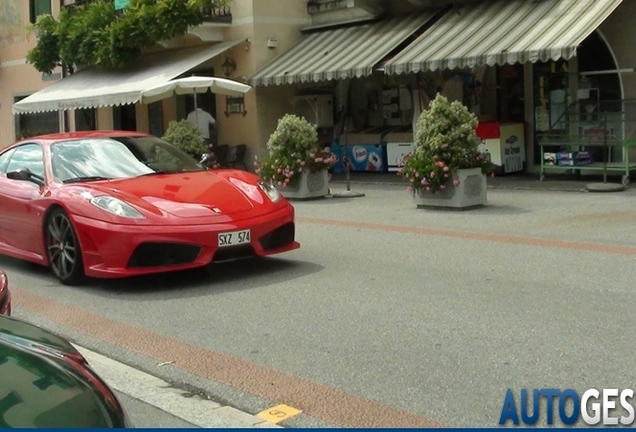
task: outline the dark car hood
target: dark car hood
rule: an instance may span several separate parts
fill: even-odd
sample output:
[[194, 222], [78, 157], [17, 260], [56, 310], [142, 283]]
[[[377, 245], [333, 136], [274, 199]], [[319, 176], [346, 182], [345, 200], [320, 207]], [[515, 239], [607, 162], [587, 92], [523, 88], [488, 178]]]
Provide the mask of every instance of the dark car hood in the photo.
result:
[[246, 194], [235, 184], [228, 180], [209, 171], [168, 174], [161, 174], [114, 181], [84, 184], [85, 187], [111, 195], [151, 212], [158, 210], [180, 218], [199, 218], [209, 216], [224, 215], [228, 216], [252, 210], [254, 206]]
[[74, 346], [64, 339], [52, 333], [34, 325], [9, 317], [0, 316], [0, 340], [32, 350], [38, 351], [44, 354], [54, 355], [59, 356], [64, 355], [79, 358], [81, 355]]

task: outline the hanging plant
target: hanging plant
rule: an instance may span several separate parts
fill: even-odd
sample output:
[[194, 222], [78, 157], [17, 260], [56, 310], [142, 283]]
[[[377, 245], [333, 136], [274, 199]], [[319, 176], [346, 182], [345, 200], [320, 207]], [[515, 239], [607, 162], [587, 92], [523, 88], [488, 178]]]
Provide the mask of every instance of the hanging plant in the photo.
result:
[[97, 66], [109, 69], [123, 69], [138, 57], [144, 48], [149, 48], [164, 40], [168, 40], [186, 33], [189, 27], [201, 25], [204, 18], [204, 10], [209, 9], [211, 1], [214, 7], [224, 7], [230, 0], [132, 0], [123, 12], [119, 13], [115, 10], [114, 2], [106, 0], [99, 0], [88, 4], [62, 9], [58, 20], [49, 15], [40, 16], [29, 28], [38, 38], [37, 45], [27, 53], [27, 61], [41, 73], [51, 73], [57, 66], [63, 66], [68, 73], [73, 73], [75, 69], [90, 66]]

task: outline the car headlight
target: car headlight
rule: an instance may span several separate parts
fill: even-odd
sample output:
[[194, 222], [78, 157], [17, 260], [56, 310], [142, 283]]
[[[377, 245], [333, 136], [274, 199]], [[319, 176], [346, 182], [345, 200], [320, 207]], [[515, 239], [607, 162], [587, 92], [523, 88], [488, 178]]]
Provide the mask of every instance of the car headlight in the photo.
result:
[[121, 217], [138, 219], [145, 218], [142, 214], [130, 205], [119, 199], [109, 196], [99, 196], [91, 199], [90, 203], [101, 209], [110, 213]]
[[271, 184], [264, 181], [260, 181], [258, 182], [259, 186], [263, 191], [270, 199], [273, 203], [275, 203], [279, 201], [281, 197], [281, 195], [279, 191], [272, 185]]

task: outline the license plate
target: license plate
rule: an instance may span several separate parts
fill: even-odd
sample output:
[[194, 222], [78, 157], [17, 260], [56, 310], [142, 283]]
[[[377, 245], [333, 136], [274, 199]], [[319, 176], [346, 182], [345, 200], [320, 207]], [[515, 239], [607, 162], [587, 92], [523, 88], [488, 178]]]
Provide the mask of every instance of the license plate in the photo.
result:
[[251, 230], [243, 230], [241, 231], [230, 232], [224, 233], [219, 233], [218, 238], [218, 247], [225, 247], [238, 245], [250, 243], [251, 239]]

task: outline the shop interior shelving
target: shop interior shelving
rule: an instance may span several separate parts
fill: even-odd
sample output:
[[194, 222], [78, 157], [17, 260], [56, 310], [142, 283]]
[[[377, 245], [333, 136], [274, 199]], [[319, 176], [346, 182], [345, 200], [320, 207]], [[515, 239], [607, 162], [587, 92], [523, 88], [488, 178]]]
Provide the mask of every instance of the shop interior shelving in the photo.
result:
[[[636, 161], [630, 159], [630, 153], [636, 146], [636, 100], [604, 101], [592, 100], [576, 101], [569, 105], [562, 115], [551, 126], [551, 131], [537, 136], [541, 154], [540, 167], [540, 180], [544, 181], [546, 171], [567, 172], [595, 171], [602, 172], [606, 183], [608, 173], [621, 174], [623, 186], [629, 184], [631, 172], [636, 171]], [[594, 159], [592, 163], [581, 165], [560, 165], [555, 161], [555, 165], [546, 163], [546, 153], [577, 152], [583, 151], [593, 153]]]

